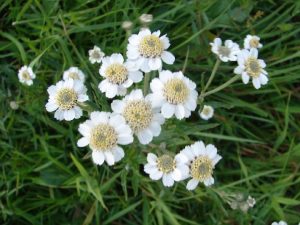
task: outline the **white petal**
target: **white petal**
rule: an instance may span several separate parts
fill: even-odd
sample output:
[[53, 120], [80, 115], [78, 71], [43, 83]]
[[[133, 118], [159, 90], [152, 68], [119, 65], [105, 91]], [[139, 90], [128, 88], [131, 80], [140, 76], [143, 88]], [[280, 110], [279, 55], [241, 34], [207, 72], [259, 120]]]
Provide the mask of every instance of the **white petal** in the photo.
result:
[[175, 158], [176, 162], [179, 164], [183, 164], [188, 162], [188, 157], [181, 153], [180, 153], [176, 155]]
[[46, 105], [46, 109], [48, 112], [52, 112], [56, 110], [58, 107], [58, 105], [54, 102], [48, 102]]
[[253, 78], [252, 80], [253, 86], [257, 89], [258, 89], [262, 86], [261, 85], [259, 78]]
[[170, 173], [168, 174], [164, 174], [163, 177], [162, 181], [163, 181], [164, 186], [169, 187], [173, 186], [174, 182], [174, 181]]
[[163, 43], [164, 49], [168, 49], [170, 45], [170, 41], [169, 40], [166, 36], [167, 35], [162, 35], [164, 36], [160, 37], [161, 42]]
[[258, 50], [255, 48], [251, 48], [250, 51], [250, 56], [257, 58], [258, 56]]
[[113, 98], [117, 95], [118, 91], [118, 87], [119, 86], [112, 84], [108, 86], [106, 92], [106, 97], [109, 98]]
[[175, 59], [174, 55], [171, 53], [167, 51], [164, 51], [161, 56], [162, 59], [165, 63], [170, 65], [174, 63]]
[[158, 92], [162, 91], [164, 86], [163, 87], [163, 83], [158, 79], [156, 78], [152, 80], [150, 84], [151, 91], [154, 92]]
[[186, 186], [187, 190], [194, 190], [197, 186], [199, 182], [199, 181], [195, 179], [191, 179], [191, 181], [190, 179]]
[[157, 70], [161, 69], [162, 65], [162, 62], [160, 58], [150, 58], [149, 61], [149, 68], [152, 70]]
[[242, 80], [244, 84], [248, 84], [249, 80], [250, 80], [250, 76], [245, 72], [243, 72], [242, 75]]
[[261, 74], [259, 78], [262, 85], [263, 85], [267, 84], [268, 80], [268, 77], [266, 75], [262, 74]]
[[178, 168], [175, 168], [171, 174], [173, 180], [178, 181], [179, 181], [183, 178], [181, 172]]
[[216, 156], [217, 152], [217, 148], [213, 145], [212, 144], [208, 144], [206, 147], [206, 152], [207, 150], [208, 156], [211, 160], [212, 159]]
[[157, 157], [156, 155], [152, 153], [148, 153], [147, 158], [148, 163], [151, 164], [156, 165]]
[[72, 109], [64, 111], [64, 118], [66, 121], [70, 121], [74, 119], [75, 117], [75, 111]]
[[211, 177], [205, 180], [204, 181], [205, 186], [212, 186], [210, 185], [214, 184], [214, 179], [215, 178]]
[[103, 153], [99, 151], [93, 151], [92, 154], [92, 158], [94, 163], [98, 165], [102, 165], [104, 161], [105, 157]]
[[161, 109], [161, 111], [162, 115], [166, 118], [170, 118], [174, 115], [175, 111], [175, 108], [176, 106], [169, 103], [164, 103]]
[[115, 164], [115, 159], [113, 154], [111, 153], [113, 152], [107, 151], [104, 152], [105, 158], [105, 159], [108, 165], [110, 165], [110, 166]]
[[155, 172], [150, 174], [150, 178], [153, 180], [157, 180], [161, 179], [161, 178], [163, 174], [163, 172], [159, 171], [158, 172], [157, 168]]
[[111, 107], [113, 111], [113, 112], [118, 113], [122, 114], [121, 113], [123, 112], [125, 105], [125, 103], [123, 101], [119, 100], [115, 100], [111, 103]]
[[214, 167], [222, 158], [221, 156], [217, 154], [213, 159], [212, 162]]
[[234, 69], [234, 73], [237, 74], [242, 74], [244, 70], [243, 66], [238, 66]]
[[80, 147], [84, 147], [88, 145], [89, 143], [89, 142], [88, 138], [84, 137], [83, 137], [77, 141], [77, 146]]
[[127, 134], [126, 132], [125, 134], [119, 135], [118, 138], [118, 144], [125, 145], [127, 145], [133, 142], [133, 137], [131, 133]]
[[125, 155], [124, 151], [121, 147], [117, 146], [112, 150], [112, 152], [114, 156], [115, 162], [117, 162], [121, 160], [124, 156]]
[[157, 135], [158, 137], [161, 131], [161, 127], [160, 124], [156, 122], [152, 122], [150, 125], [149, 129], [152, 131], [153, 136], [157, 137]]
[[123, 64], [124, 60], [123, 56], [122, 55], [118, 53], [115, 53], [111, 55], [110, 58], [110, 62], [112, 63], [116, 63]]
[[136, 71], [132, 72], [129, 72], [129, 77], [134, 83], [138, 83], [138, 82], [142, 81], [143, 77], [143, 73], [140, 71]]
[[138, 140], [139, 138], [140, 143], [145, 145], [151, 142], [153, 138], [153, 134], [152, 133], [149, 129], [144, 129], [146, 130], [141, 131], [137, 134]]
[[177, 106], [176, 104], [175, 114], [176, 118], [180, 120], [184, 118], [185, 114], [185, 109], [183, 105], [182, 104], [178, 104]]

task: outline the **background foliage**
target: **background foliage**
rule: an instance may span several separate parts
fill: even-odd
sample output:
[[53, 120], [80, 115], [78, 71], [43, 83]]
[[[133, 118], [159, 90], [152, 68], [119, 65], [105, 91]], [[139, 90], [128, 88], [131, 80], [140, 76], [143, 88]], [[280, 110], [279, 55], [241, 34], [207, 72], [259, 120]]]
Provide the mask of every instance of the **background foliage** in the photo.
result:
[[[300, 62], [300, 2], [295, 0], [233, 0], [177, 1], [81, 0], [72, 1], [38, 0], [20, 1], [2, 0], [0, 6], [0, 108], [0, 224], [200, 224], [269, 224], [275, 220], [283, 219], [292, 224], [300, 222], [300, 200], [300, 126], [299, 122], [300, 104]], [[109, 101], [96, 89], [100, 79], [97, 66], [88, 63], [87, 52], [95, 44], [101, 47], [108, 55], [114, 52], [125, 52], [127, 42], [125, 33], [120, 26], [125, 19], [134, 22], [134, 33], [139, 30], [138, 16], [143, 13], [152, 13], [155, 17], [150, 29], [167, 33], [171, 41], [171, 51], [176, 55], [176, 64], [167, 67], [173, 71], [181, 70], [187, 58], [185, 74], [197, 83], [199, 91], [207, 80], [216, 58], [210, 51], [209, 42], [216, 36], [231, 39], [241, 44], [247, 33], [260, 35], [264, 45], [259, 58], [266, 59], [270, 82], [259, 91], [239, 81], [219, 93], [209, 96], [204, 102], [215, 106], [216, 116], [208, 122], [200, 120], [196, 112], [187, 121], [170, 120], [164, 125], [162, 134], [149, 146], [141, 146], [136, 142], [126, 148], [126, 157], [114, 167], [95, 167], [91, 161], [89, 150], [76, 148], [76, 142], [79, 137], [77, 126], [84, 118], [71, 122], [58, 122], [45, 109], [47, 87], [61, 79], [63, 71], [72, 66], [78, 66], [88, 75], [89, 96], [100, 110], [109, 110]], [[185, 191], [185, 181], [169, 189], [163, 187], [161, 182], [152, 182], [143, 171], [146, 152], [158, 152], [163, 142], [169, 151], [175, 152], [199, 139], [215, 144], [223, 158], [215, 170], [216, 184], [211, 188], [200, 187], [194, 192]], [[238, 210], [232, 210], [221, 196], [231, 193], [250, 194], [256, 198], [258, 204], [246, 214]], [[19, 67], [33, 62], [37, 77], [30, 88], [20, 84], [16, 75]], [[211, 88], [221, 84], [233, 76], [234, 63], [222, 63]], [[20, 106], [15, 111], [9, 107], [10, 101], [16, 101]]]

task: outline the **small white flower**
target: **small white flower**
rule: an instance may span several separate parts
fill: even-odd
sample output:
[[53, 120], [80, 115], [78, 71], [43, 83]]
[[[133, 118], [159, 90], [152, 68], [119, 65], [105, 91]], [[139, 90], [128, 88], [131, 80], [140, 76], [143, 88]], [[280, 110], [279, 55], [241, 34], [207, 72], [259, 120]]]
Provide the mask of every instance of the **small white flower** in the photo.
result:
[[87, 89], [81, 81], [69, 79], [65, 81], [60, 81], [54, 85], [50, 86], [47, 90], [49, 95], [48, 103], [46, 105], [46, 111], [51, 112], [56, 111], [54, 117], [58, 120], [65, 120], [69, 121], [80, 118], [82, 115], [82, 109], [78, 105], [78, 103], [84, 102], [89, 99], [86, 93]]
[[217, 150], [215, 146], [209, 143], [206, 147], [202, 141], [198, 141], [191, 145], [186, 147], [180, 152], [179, 156], [184, 162], [186, 159], [188, 167], [190, 168], [189, 175], [192, 179], [188, 181], [186, 188], [189, 190], [194, 190], [201, 181], [207, 186], [214, 184], [213, 171], [214, 167], [219, 161], [222, 157], [217, 154]]
[[152, 32], [148, 29], [142, 29], [138, 34], [134, 34], [130, 36], [128, 40], [129, 42], [127, 48], [127, 57], [131, 60], [136, 61], [142, 71], [149, 72], [155, 70], [161, 70], [162, 66], [162, 61], [168, 64], [174, 64], [175, 58], [173, 54], [166, 50], [169, 48], [170, 44], [169, 40], [166, 35], [160, 36], [160, 31]]
[[129, 126], [125, 124], [125, 119], [120, 115], [115, 115], [111, 113], [105, 112], [92, 112], [90, 115], [90, 119], [79, 125], [79, 132], [84, 136], [78, 140], [77, 145], [80, 147], [86, 147], [88, 144], [92, 151], [92, 158], [94, 163], [98, 165], [102, 165], [106, 161], [108, 165], [113, 165], [124, 157], [124, 150], [118, 145], [127, 145], [133, 142], [132, 132]]
[[114, 100], [111, 105], [113, 112], [121, 114], [123, 116], [135, 135], [137, 136], [141, 144], [147, 144], [151, 142], [154, 137], [159, 136], [161, 130], [161, 126], [164, 122], [164, 117], [160, 114], [158, 109], [154, 109], [148, 96], [144, 97], [142, 92], [139, 88], [138, 90], [133, 90], [129, 95], [125, 96], [123, 100]]
[[102, 51], [99, 47], [95, 46], [94, 47], [94, 48], [89, 50], [88, 52], [89, 54], [89, 61], [93, 64], [97, 62], [97, 63], [101, 63], [102, 59], [105, 55], [104, 51], [103, 53]]
[[153, 15], [151, 14], [142, 14], [139, 18], [140, 22], [143, 24], [148, 24], [152, 22], [153, 20]]
[[198, 94], [196, 90], [196, 84], [182, 74], [182, 72], [175, 72], [173, 73], [167, 70], [165, 71], [160, 71], [159, 78], [156, 78], [151, 81], [150, 86], [153, 93], [154, 94], [150, 94], [150, 98], [154, 107], [161, 107], [161, 111], [162, 115], [166, 118], [171, 118], [175, 114], [176, 118], [180, 119], [187, 118], [191, 115], [191, 111], [195, 111], [197, 104], [197, 98]]
[[264, 60], [258, 59], [258, 50], [254, 48], [253, 47], [250, 51], [245, 49], [242, 50], [238, 55], [238, 66], [234, 69], [234, 73], [239, 74], [241, 74], [242, 80], [245, 85], [249, 82], [250, 78], [252, 78], [252, 82], [254, 87], [258, 90], [262, 85], [266, 85], [268, 81], [267, 73], [264, 68], [266, 67]]
[[225, 62], [232, 61], [236, 61], [237, 59], [237, 55], [240, 50], [239, 45], [230, 40], [227, 40], [226, 39], [224, 47], [222, 44], [222, 40], [219, 38], [215, 38], [213, 43], [211, 43], [209, 44], [213, 47], [211, 49], [213, 53], [214, 53], [219, 57], [221, 61]]
[[249, 207], [253, 208], [256, 203], [256, 201], [253, 197], [249, 196], [248, 195], [247, 203]]
[[274, 222], [270, 225], [286, 225], [288, 224], [284, 221], [280, 221], [278, 222]]
[[132, 29], [133, 25], [134, 24], [130, 21], [125, 21], [122, 23], [122, 27], [124, 30], [128, 30], [127, 31]]
[[102, 81], [101, 81], [98, 87], [102, 93], [106, 93], [106, 97], [113, 98], [118, 95], [123, 96], [126, 94], [128, 88], [134, 83], [140, 82], [143, 78], [142, 72], [138, 70], [135, 63], [129, 62], [124, 62], [124, 57], [120, 54], [113, 54], [109, 57], [104, 57], [102, 60], [102, 65], [99, 71], [100, 75], [106, 78]]
[[11, 109], [16, 110], [19, 108], [19, 104], [15, 101], [10, 101], [10, 105]]
[[201, 112], [200, 113], [200, 117], [205, 120], [208, 120], [213, 117], [214, 113], [214, 109], [213, 107], [208, 105], [204, 105], [204, 106]]
[[33, 83], [33, 79], [37, 78], [36, 77], [36, 76], [33, 72], [32, 68], [30, 66], [26, 66], [26, 65], [22, 67], [21, 67], [18, 72], [18, 77], [20, 82], [25, 84], [29, 86], [31, 86]]
[[77, 67], [70, 67], [69, 69], [65, 71], [63, 75], [63, 79], [66, 80], [70, 79], [77, 80], [84, 82], [85, 78], [85, 76], [83, 72]]
[[180, 181], [186, 178], [188, 174], [189, 169], [186, 164], [185, 166], [186, 161], [182, 161], [182, 159], [177, 155], [173, 157], [167, 154], [163, 154], [162, 156], [158, 157], [154, 154], [152, 153], [148, 153], [147, 158], [148, 163], [144, 166], [144, 171], [149, 175], [152, 180], [158, 180], [162, 178], [163, 184], [164, 186], [169, 187], [173, 186], [175, 180], [176, 181]]
[[259, 49], [257, 48], [262, 48], [263, 45], [259, 42], [260, 40], [261, 39], [257, 36], [253, 35], [247, 35], [245, 39], [244, 40], [244, 48], [247, 49], [255, 48]]

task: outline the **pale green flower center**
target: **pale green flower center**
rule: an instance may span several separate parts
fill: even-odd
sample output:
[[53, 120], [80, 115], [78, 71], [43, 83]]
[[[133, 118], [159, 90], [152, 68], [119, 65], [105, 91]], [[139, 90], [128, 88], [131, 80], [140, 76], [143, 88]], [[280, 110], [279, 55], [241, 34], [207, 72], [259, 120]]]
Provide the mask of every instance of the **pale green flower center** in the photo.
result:
[[74, 89], [68, 88], [64, 88], [60, 90], [59, 90], [57, 94], [56, 99], [57, 104], [59, 107], [60, 108], [64, 110], [68, 110], [72, 108], [76, 105], [78, 98], [77, 94]]
[[32, 79], [31, 78], [31, 77], [28, 71], [23, 71], [22, 74], [22, 78], [27, 81]]
[[231, 51], [228, 47], [224, 46], [220, 46], [218, 49], [219, 56], [220, 55], [224, 57], [229, 57], [231, 52]]
[[126, 121], [134, 132], [137, 132], [149, 127], [150, 124], [152, 120], [153, 115], [152, 108], [150, 103], [145, 101], [146, 100], [134, 100], [127, 103], [124, 109], [123, 115]]
[[158, 157], [157, 161], [157, 165], [158, 169], [164, 173], [168, 173], [174, 170], [176, 165], [175, 160], [170, 156], [165, 154], [163, 155], [159, 157]]
[[117, 134], [114, 128], [108, 124], [103, 123], [98, 125], [94, 128], [93, 129], [91, 133], [90, 143], [90, 147], [94, 150], [103, 151], [109, 150], [116, 146], [117, 144]]
[[193, 178], [202, 182], [207, 179], [211, 177], [213, 172], [213, 164], [211, 159], [210, 159], [206, 156], [199, 156], [192, 162], [190, 170], [191, 175]]
[[262, 69], [260, 65], [258, 60], [257, 59], [253, 57], [250, 57], [246, 60], [245, 65], [245, 69], [248, 75], [254, 78], [260, 77], [259, 76], [261, 73], [261, 69]]
[[257, 48], [259, 44], [259, 40], [256, 38], [252, 38], [249, 42], [250, 47], [255, 48]]
[[78, 73], [76, 72], [70, 72], [69, 74], [69, 78], [70, 78], [74, 80], [79, 80], [80, 79]]
[[184, 103], [187, 99], [189, 94], [189, 90], [187, 86], [182, 79], [174, 78], [166, 82], [163, 91], [164, 95], [166, 99], [169, 103], [176, 104]]
[[141, 55], [148, 58], [154, 58], [160, 56], [161, 56], [162, 53], [164, 49], [163, 47], [163, 43], [161, 42], [160, 38], [155, 35], [147, 35], [149, 36], [145, 36], [140, 42], [138, 48]]
[[118, 84], [118, 85], [123, 83], [127, 80], [128, 76], [128, 71], [126, 67], [122, 64], [118, 63], [114, 63], [107, 67], [107, 68], [105, 72], [106, 77], [110, 82], [114, 84]]

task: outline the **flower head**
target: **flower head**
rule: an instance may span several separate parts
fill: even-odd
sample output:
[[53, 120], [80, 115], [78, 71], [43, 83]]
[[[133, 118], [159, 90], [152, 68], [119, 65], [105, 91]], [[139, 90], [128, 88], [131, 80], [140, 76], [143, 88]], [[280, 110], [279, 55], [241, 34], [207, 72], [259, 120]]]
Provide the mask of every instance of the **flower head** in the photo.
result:
[[208, 120], [213, 117], [214, 113], [214, 109], [213, 107], [208, 105], [204, 105], [204, 106], [201, 112], [200, 113], [200, 117], [205, 120]]
[[213, 174], [213, 170], [215, 166], [219, 161], [222, 157], [217, 154], [217, 150], [215, 146], [209, 143], [206, 147], [202, 141], [198, 141], [191, 145], [186, 147], [180, 152], [178, 157], [182, 158], [182, 161], [186, 161], [190, 169], [189, 171], [189, 175], [192, 179], [188, 182], [186, 186], [188, 190], [194, 190], [200, 182], [204, 182], [205, 186], [211, 186], [214, 182]]
[[253, 208], [256, 203], [256, 202], [255, 198], [254, 198], [250, 196], [248, 196], [247, 201], [247, 203], [249, 207]]
[[169, 40], [166, 35], [160, 36], [160, 31], [152, 32], [148, 29], [143, 29], [138, 34], [134, 34], [129, 37], [129, 42], [127, 48], [127, 57], [131, 60], [136, 61], [142, 71], [147, 72], [154, 70], [161, 70], [162, 66], [162, 61], [168, 64], [174, 64], [175, 58], [173, 54], [166, 50], [169, 48], [170, 44]]
[[286, 225], [288, 224], [284, 221], [280, 221], [278, 222], [274, 222], [270, 225]]
[[151, 14], [142, 14], [139, 18], [140, 22], [145, 25], [146, 25], [152, 22], [153, 20], [153, 15]]
[[105, 78], [98, 86], [101, 92], [106, 93], [106, 97], [112, 98], [118, 95], [122, 96], [126, 94], [127, 90], [133, 83], [138, 83], [143, 79], [143, 75], [141, 71], [139, 71], [135, 64], [131, 62], [124, 62], [124, 57], [120, 54], [113, 54], [108, 57], [104, 57], [102, 61], [102, 65], [99, 71], [100, 75]]
[[78, 105], [78, 103], [84, 102], [89, 99], [86, 93], [87, 89], [81, 81], [69, 79], [65, 81], [60, 81], [55, 85], [50, 86], [47, 90], [49, 95], [48, 103], [46, 105], [46, 110], [50, 112], [56, 111], [54, 117], [58, 120], [65, 120], [69, 121], [80, 118], [82, 115], [82, 109]]
[[263, 45], [259, 42], [260, 40], [261, 39], [257, 36], [253, 35], [247, 35], [245, 39], [244, 40], [244, 48], [247, 49], [255, 48], [257, 49], [262, 48]]
[[148, 96], [144, 97], [142, 92], [139, 88], [138, 90], [133, 90], [129, 95], [125, 96], [123, 100], [114, 100], [111, 104], [113, 112], [121, 114], [125, 119], [126, 123], [129, 125], [133, 132], [138, 138], [141, 144], [147, 144], [151, 142], [153, 138], [159, 135], [161, 131], [161, 126], [164, 122], [164, 117], [160, 114], [158, 109], [154, 109]]
[[33, 84], [33, 79], [37, 78], [36, 77], [36, 76], [33, 72], [32, 68], [30, 66], [26, 66], [26, 65], [22, 67], [21, 67], [18, 72], [18, 77], [20, 82], [29, 86]]
[[258, 50], [254, 48], [253, 48], [249, 50], [243, 49], [238, 55], [238, 65], [239, 66], [234, 69], [234, 73], [239, 74], [241, 74], [242, 78], [244, 84], [247, 84], [249, 81], [251, 77], [254, 88], [258, 89], [263, 85], [267, 84], [268, 80], [267, 73], [264, 68], [266, 67], [264, 60], [258, 59]]
[[188, 174], [188, 168], [186, 164], [185, 166], [185, 161], [183, 161], [177, 156], [173, 157], [167, 154], [164, 154], [158, 157], [154, 154], [152, 153], [148, 153], [147, 158], [148, 163], [144, 166], [144, 171], [149, 174], [151, 179], [154, 180], [158, 180], [162, 178], [163, 184], [164, 186], [169, 187], [173, 186], [174, 182], [174, 181], [178, 181], [182, 180], [186, 178]]
[[94, 48], [89, 50], [88, 52], [89, 54], [89, 61], [93, 64], [97, 62], [97, 63], [101, 63], [102, 59], [105, 55], [104, 51], [103, 53], [102, 51], [98, 46], [94, 46]]
[[161, 111], [162, 115], [166, 118], [170, 118], [174, 115], [179, 119], [187, 118], [191, 115], [191, 111], [193, 111], [196, 109], [197, 103], [196, 105], [197, 97], [196, 84], [182, 74], [182, 72], [175, 72], [173, 73], [167, 70], [159, 72], [159, 78], [156, 78], [151, 81], [150, 86], [153, 93], [154, 94], [150, 94], [150, 98], [154, 107], [161, 107]]
[[223, 47], [222, 42], [222, 41], [220, 38], [216, 38], [213, 40], [215, 41], [209, 44], [213, 47], [211, 49], [213, 53], [214, 53], [219, 57], [221, 61], [225, 62], [232, 61], [236, 61], [237, 59], [237, 55], [240, 50], [239, 46], [238, 44], [233, 42], [230, 40], [226, 40]]
[[63, 75], [63, 79], [66, 80], [70, 79], [77, 80], [84, 82], [85, 78], [85, 76], [83, 72], [77, 67], [70, 67], [69, 69], [65, 71]]
[[105, 112], [91, 112], [90, 119], [79, 125], [79, 132], [84, 136], [78, 140], [77, 145], [80, 147], [86, 147], [88, 144], [92, 151], [92, 158], [94, 163], [98, 165], [102, 165], [106, 161], [108, 165], [113, 165], [124, 157], [124, 150], [118, 145], [127, 145], [133, 142], [132, 132], [129, 126], [125, 124], [125, 119], [120, 115], [115, 115], [111, 113]]

